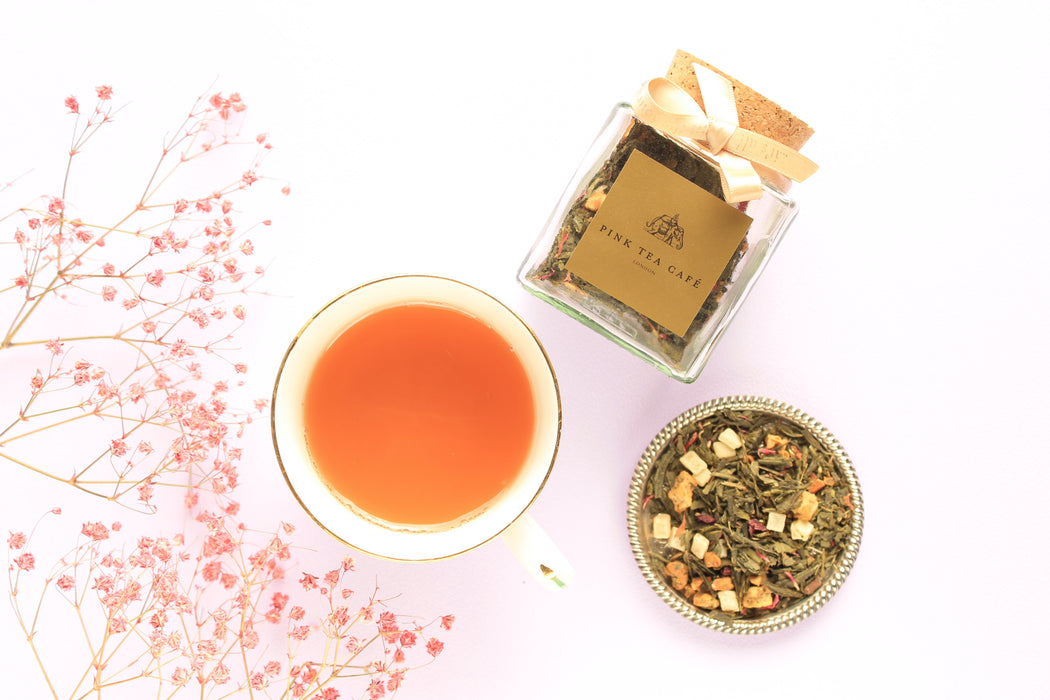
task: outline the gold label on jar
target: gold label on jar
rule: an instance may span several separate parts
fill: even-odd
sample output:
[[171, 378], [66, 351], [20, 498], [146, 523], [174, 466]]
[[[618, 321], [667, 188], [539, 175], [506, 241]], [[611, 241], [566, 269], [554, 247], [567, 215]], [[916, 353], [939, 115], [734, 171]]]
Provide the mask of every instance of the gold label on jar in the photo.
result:
[[636, 149], [631, 155], [603, 201], [567, 263], [568, 270], [677, 335], [684, 336], [719, 277], [740, 245], [752, 222], [750, 217]]

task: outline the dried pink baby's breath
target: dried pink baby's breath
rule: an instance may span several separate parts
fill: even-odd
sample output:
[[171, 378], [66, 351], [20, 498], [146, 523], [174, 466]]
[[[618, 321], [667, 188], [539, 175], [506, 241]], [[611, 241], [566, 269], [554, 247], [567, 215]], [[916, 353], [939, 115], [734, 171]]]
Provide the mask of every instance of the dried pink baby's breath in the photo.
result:
[[[407, 671], [433, 661], [445, 645], [427, 629], [449, 630], [453, 617], [444, 615], [426, 624], [394, 612], [376, 590], [358, 603], [348, 584], [354, 568], [342, 560], [322, 574], [304, 572], [300, 586], [290, 585], [283, 576], [292, 546], [281, 527], [271, 534], [246, 528], [227, 513], [200, 511], [186, 533], [139, 538], [133, 546], [109, 545], [108, 538], [118, 527], [90, 521], [80, 525], [78, 542], [46, 574], [39, 572], [33, 552], [33, 534], [13, 533], [8, 540], [10, 595], [16, 618], [50, 687], [57, 692], [55, 670], [75, 663], [71, 658], [49, 656], [54, 637], [66, 634], [60, 625], [51, 630], [40, 626], [40, 610], [49, 602], [69, 616], [69, 626], [82, 629], [91, 652], [81, 660], [86, 673], [60, 676], [65, 679], [79, 677], [74, 687], [61, 689], [62, 696], [82, 696], [133, 683], [142, 687], [142, 694], [167, 696], [184, 686], [223, 693], [235, 688], [267, 689], [297, 697], [332, 697], [366, 681], [365, 696], [398, 690]], [[83, 627], [82, 620], [100, 620], [94, 629]]]
[[[270, 533], [236, 521], [241, 506], [233, 497], [243, 452], [236, 442], [255, 415], [267, 411], [267, 399], [244, 400], [236, 390], [249, 366], [233, 356], [231, 339], [249, 314], [242, 300], [265, 269], [244, 259], [256, 253], [250, 225], [242, 225], [241, 194], [266, 184], [261, 158], [273, 146], [265, 134], [241, 142], [237, 127], [247, 107], [238, 93], [201, 98], [162, 148], [142, 195], [106, 220], [77, 216], [77, 192], [67, 189], [75, 160], [99, 129], [113, 121], [112, 86], [96, 86], [97, 106], [87, 111], [73, 95], [64, 102], [76, 122], [62, 189], [4, 218], [14, 229], [1, 233], [0, 275], [12, 282], [0, 290], [0, 371], [29, 364], [27, 375], [3, 378], [10, 389], [0, 400], [0, 461], [107, 500], [152, 513], [158, 488], [182, 488], [185, 507], [195, 515], [184, 532], [133, 539], [118, 522], [85, 521], [74, 531], [76, 544], [49, 568], [38, 566], [32, 542], [36, 530], [8, 532], [9, 598], [19, 626], [39, 666], [50, 697], [102, 696], [104, 690], [133, 686], [139, 697], [170, 697], [187, 688], [194, 696], [225, 697], [248, 694], [332, 700], [354, 686], [353, 695], [377, 698], [401, 688], [412, 656], [423, 666], [441, 652], [445, 644], [425, 631], [432, 626], [450, 630], [452, 615], [423, 624], [392, 611], [377, 589], [365, 600], [348, 584], [355, 567], [350, 556], [317, 568], [292, 564], [292, 524], [281, 523]], [[191, 190], [174, 188], [176, 171], [210, 162], [216, 152], [248, 148], [246, 162], [230, 170], [206, 169]], [[83, 659], [49, 655], [72, 629], [82, 637]], [[48, 445], [73, 442], [82, 464], [47, 462]], [[63, 611], [68, 624], [53, 624]], [[59, 609], [41, 616], [45, 604]], [[44, 517], [62, 515], [55, 506]]]
[[[19, 466], [53, 480], [140, 510], [152, 511], [157, 488], [171, 484], [228, 495], [238, 480], [237, 460], [228, 455], [231, 439], [265, 407], [248, 399], [218, 403], [206, 401], [211, 388], [249, 371], [247, 363], [231, 358], [234, 335], [247, 318], [246, 299], [264, 268], [245, 263], [256, 247], [250, 235], [257, 224], [240, 220], [247, 207], [237, 204], [247, 188], [265, 184], [261, 158], [272, 147], [268, 139], [240, 139], [237, 130], [246, 105], [240, 95], [216, 93], [198, 101], [160, 149], [140, 196], [102, 218], [78, 216], [77, 166], [81, 152], [98, 131], [114, 120], [113, 87], [96, 86], [97, 105], [89, 111], [72, 95], [65, 103], [75, 122], [66, 170], [58, 191], [40, 197], [36, 206], [24, 207], [1, 219], [0, 244], [0, 278], [11, 282], [0, 290], [0, 372], [15, 363], [36, 362], [27, 387], [0, 398], [0, 463]], [[84, 460], [79, 466], [48, 461], [46, 447], [60, 442], [76, 441]], [[219, 150], [242, 156], [241, 164], [215, 159]], [[179, 185], [184, 169], [191, 169], [190, 185]], [[149, 444], [149, 450], [130, 450], [132, 444]]]

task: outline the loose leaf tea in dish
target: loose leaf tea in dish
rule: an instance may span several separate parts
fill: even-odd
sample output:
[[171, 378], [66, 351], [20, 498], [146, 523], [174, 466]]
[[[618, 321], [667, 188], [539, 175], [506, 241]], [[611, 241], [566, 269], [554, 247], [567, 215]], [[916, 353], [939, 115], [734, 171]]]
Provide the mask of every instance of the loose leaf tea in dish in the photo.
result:
[[687, 604], [699, 612], [723, 620], [754, 619], [780, 612], [816, 593], [828, 581], [845, 552], [855, 525], [854, 493], [834, 452], [803, 426], [771, 411], [724, 408], [681, 427], [656, 456], [641, 494], [640, 525], [652, 567]]

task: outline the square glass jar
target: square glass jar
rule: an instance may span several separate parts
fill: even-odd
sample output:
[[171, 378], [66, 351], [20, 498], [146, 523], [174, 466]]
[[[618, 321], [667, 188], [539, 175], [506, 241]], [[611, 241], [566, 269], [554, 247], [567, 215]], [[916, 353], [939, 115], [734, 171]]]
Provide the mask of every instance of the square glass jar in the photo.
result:
[[795, 202], [765, 178], [761, 198], [731, 205], [753, 220], [686, 331], [679, 335], [567, 269], [571, 256], [632, 153], [639, 151], [719, 199], [723, 199], [719, 170], [713, 157], [695, 142], [663, 133], [640, 120], [628, 103], [617, 105], [580, 165], [518, 273], [518, 280], [526, 289], [680, 381], [694, 382], [798, 211]]

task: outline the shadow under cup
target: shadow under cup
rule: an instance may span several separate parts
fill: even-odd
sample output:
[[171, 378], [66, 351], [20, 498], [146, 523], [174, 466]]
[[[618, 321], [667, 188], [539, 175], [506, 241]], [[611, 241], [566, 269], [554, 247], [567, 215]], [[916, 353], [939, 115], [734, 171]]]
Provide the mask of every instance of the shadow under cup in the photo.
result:
[[[330, 534], [362, 552], [389, 559], [416, 561], [440, 559], [466, 552], [499, 535], [527, 510], [542, 489], [552, 469], [560, 435], [561, 411], [557, 381], [548, 357], [532, 331], [516, 314], [491, 296], [463, 283], [441, 277], [401, 276], [374, 281], [351, 290], [327, 304], [306, 323], [289, 346], [277, 375], [271, 408], [271, 426], [276, 454], [286, 481], [305, 511]], [[532, 440], [523, 466], [509, 486], [480, 508], [458, 520], [433, 526], [382, 522], [354, 507], [326, 483], [312, 461], [307, 444], [304, 408], [305, 392], [318, 359], [347, 328], [373, 313], [393, 307], [422, 304], [448, 307], [477, 319], [498, 333], [510, 345], [527, 375], [532, 394], [535, 416]]]

